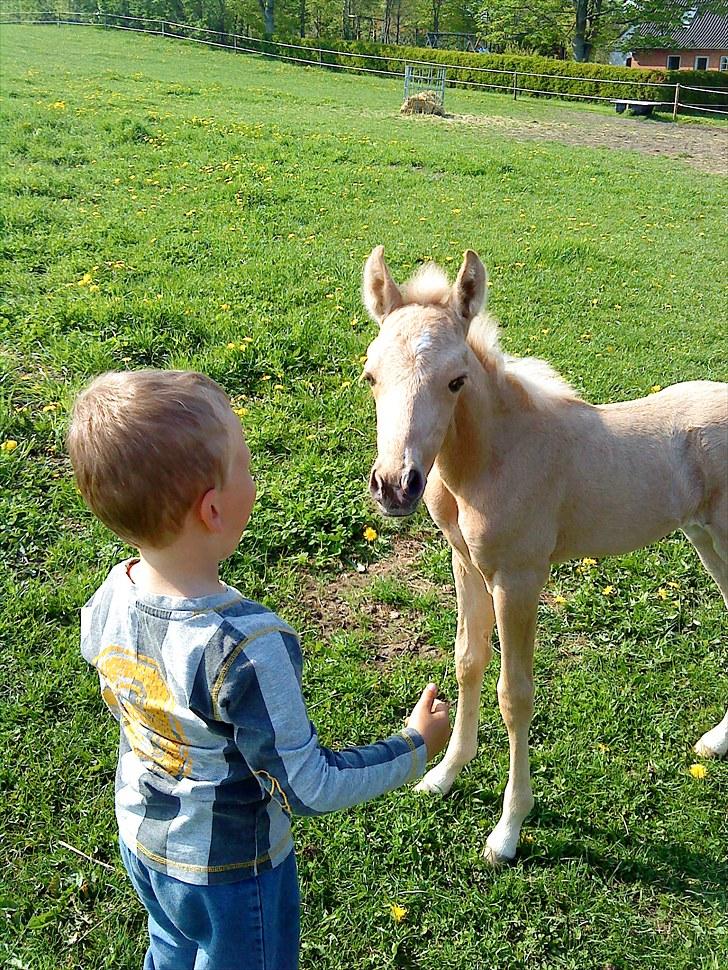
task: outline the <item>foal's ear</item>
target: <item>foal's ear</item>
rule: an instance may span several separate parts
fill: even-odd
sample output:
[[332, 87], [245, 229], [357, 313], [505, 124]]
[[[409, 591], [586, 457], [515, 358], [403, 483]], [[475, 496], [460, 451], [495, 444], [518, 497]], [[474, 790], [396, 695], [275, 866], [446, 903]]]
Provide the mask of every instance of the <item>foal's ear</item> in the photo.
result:
[[393, 280], [384, 259], [384, 247], [380, 245], [375, 248], [367, 259], [364, 269], [363, 286], [363, 300], [367, 310], [372, 318], [381, 325], [386, 316], [403, 304], [401, 292]]
[[467, 325], [481, 309], [485, 300], [487, 277], [485, 269], [477, 254], [471, 250], [467, 250], [454, 285], [450, 294], [449, 303]]

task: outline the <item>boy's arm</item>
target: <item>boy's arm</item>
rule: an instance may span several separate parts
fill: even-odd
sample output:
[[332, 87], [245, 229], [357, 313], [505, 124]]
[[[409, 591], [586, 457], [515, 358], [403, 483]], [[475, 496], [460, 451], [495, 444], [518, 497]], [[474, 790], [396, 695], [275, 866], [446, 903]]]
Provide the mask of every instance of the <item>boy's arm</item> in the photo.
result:
[[263, 786], [291, 814], [314, 815], [335, 811], [369, 800], [418, 778], [423, 774], [427, 758], [425, 742], [417, 730], [407, 728], [387, 739], [367, 746], [349, 748], [336, 752], [321, 746], [315, 728], [308, 718], [300, 687], [301, 653], [296, 635], [284, 630], [275, 630], [246, 643], [214, 692], [217, 717], [234, 724], [236, 744]]

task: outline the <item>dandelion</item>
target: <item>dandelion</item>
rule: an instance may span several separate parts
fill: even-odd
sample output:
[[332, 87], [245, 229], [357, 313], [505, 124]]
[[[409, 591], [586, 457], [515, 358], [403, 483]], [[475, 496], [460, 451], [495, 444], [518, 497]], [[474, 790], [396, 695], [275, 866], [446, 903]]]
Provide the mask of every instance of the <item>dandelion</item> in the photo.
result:
[[100, 286], [98, 284], [92, 283], [89, 287], [89, 292], [97, 292], [100, 290]]
[[233, 411], [237, 416], [242, 418], [249, 410], [245, 407], [241, 406], [239, 407], [233, 407]]
[[658, 384], [657, 384], [650, 386], [650, 394], [658, 393], [658, 392], [662, 390], [662, 386]]
[[55, 110], [65, 110], [66, 106], [65, 101], [59, 100], [50, 105], [51, 108]]
[[285, 389], [284, 385], [280, 384], [274, 384], [273, 389], [277, 391], [281, 391], [285, 390]]
[[707, 769], [703, 764], [695, 763], [690, 766], [689, 771], [692, 777], [699, 780], [703, 780], [707, 774]]
[[598, 742], [596, 746], [598, 750], [602, 753], [606, 753], [610, 750], [609, 746], [601, 742]]
[[615, 594], [616, 590], [614, 586], [608, 585], [602, 589], [602, 594], [606, 596], [610, 596]]
[[92, 281], [92, 274], [87, 271], [77, 283], [78, 287], [84, 287], [89, 285]]
[[366, 541], [370, 543], [374, 542], [378, 538], [378, 534], [375, 529], [370, 526], [363, 531], [363, 536]]
[[234, 342], [229, 342], [226, 344], [226, 348], [230, 350], [236, 349], [238, 345]]
[[55, 403], [50, 403], [45, 405], [42, 409], [43, 413], [53, 412], [57, 410], [59, 405]]
[[561, 606], [567, 604], [567, 598], [560, 594], [556, 594], [553, 599], [555, 604]]
[[230, 309], [230, 304], [228, 303], [224, 303], [220, 305], [220, 309], [224, 311], [229, 311]]
[[657, 591], [657, 596], [664, 601], [668, 598], [668, 591], [665, 587], [660, 587]]
[[0, 446], [0, 450], [4, 453], [11, 453], [16, 450], [18, 446], [18, 442], [13, 439], [6, 439]]
[[390, 906], [390, 914], [393, 920], [397, 923], [401, 923], [406, 917], [407, 913], [407, 909], [393, 902]]

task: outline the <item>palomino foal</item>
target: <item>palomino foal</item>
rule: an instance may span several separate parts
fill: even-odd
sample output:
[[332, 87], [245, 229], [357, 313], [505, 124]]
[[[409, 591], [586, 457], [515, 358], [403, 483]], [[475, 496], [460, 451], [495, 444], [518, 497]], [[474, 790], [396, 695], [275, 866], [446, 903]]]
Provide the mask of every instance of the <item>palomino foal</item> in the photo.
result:
[[[476, 253], [468, 250], [452, 289], [440, 268], [426, 265], [401, 289], [392, 279], [379, 246], [364, 266], [363, 302], [381, 330], [369, 347], [364, 376], [372, 386], [377, 412], [377, 456], [370, 478], [370, 491], [386, 515], [412, 514], [421, 498], [451, 545], [458, 611], [455, 651], [459, 695], [453, 736], [443, 760], [425, 775], [419, 789], [445, 795], [461, 768], [476, 755], [479, 700], [484, 669], [491, 656], [490, 636], [497, 621], [502, 654], [497, 698], [510, 741], [510, 767], [501, 818], [487, 840], [487, 855], [493, 864], [515, 857], [521, 826], [533, 806], [527, 739], [533, 710], [533, 653], [538, 599], [552, 564], [576, 557], [615, 555], [644, 546], [681, 527], [728, 600], [728, 385], [710, 382], [682, 383], [640, 400], [596, 407], [584, 402], [544, 361], [511, 358], [500, 350], [494, 321], [479, 314], [486, 294], [486, 273]], [[695, 745], [701, 756], [720, 756], [728, 752], [728, 715]]]

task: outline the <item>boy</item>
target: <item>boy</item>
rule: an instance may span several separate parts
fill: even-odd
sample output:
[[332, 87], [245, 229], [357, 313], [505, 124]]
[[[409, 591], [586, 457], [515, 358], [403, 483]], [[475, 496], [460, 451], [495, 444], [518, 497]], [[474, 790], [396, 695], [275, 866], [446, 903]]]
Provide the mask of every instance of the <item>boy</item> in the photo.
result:
[[234, 551], [251, 514], [255, 493], [244, 435], [224, 390], [203, 374], [179, 371], [108, 373], [94, 380], [76, 399], [67, 443], [79, 488], [90, 509], [115, 533], [138, 549], [138, 556], [117, 565], [81, 612], [82, 656], [98, 670], [104, 700], [121, 725], [115, 801], [123, 862], [148, 915], [149, 943], [144, 970], [295, 970], [298, 964], [299, 895], [289, 816], [330, 812], [368, 800], [421, 776], [427, 760], [443, 749], [449, 735], [448, 706], [436, 698], [436, 685], [427, 686], [402, 732], [376, 744], [334, 752], [320, 746], [301, 694], [301, 652], [296, 634], [280, 617], [218, 580], [219, 563]]

